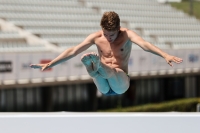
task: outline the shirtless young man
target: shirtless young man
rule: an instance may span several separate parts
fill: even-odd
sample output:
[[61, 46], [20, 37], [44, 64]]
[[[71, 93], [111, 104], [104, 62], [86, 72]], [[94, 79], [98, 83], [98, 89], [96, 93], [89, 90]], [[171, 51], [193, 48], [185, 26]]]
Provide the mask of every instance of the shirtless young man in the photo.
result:
[[131, 47], [132, 43], [134, 43], [141, 47], [145, 51], [158, 55], [164, 58], [169, 65], [172, 66], [172, 62], [181, 63], [182, 59], [168, 54], [164, 52], [152, 44], [144, 40], [134, 32], [126, 28], [120, 28], [120, 19], [117, 13], [111, 11], [109, 12], [105, 12], [103, 15], [100, 23], [102, 30], [96, 32], [91, 34], [82, 42], [76, 46], [73, 47], [66, 50], [53, 60], [46, 64], [35, 64], [29, 65], [33, 68], [39, 68], [43, 70], [47, 69], [56, 65], [64, 61], [66, 61], [84, 51], [94, 44], [96, 44], [98, 51], [98, 56], [95, 52], [85, 54], [81, 57], [81, 61], [85, 66], [89, 75], [91, 76], [99, 91], [104, 94], [107, 95], [123, 94], [127, 91], [129, 87], [130, 81], [129, 77], [127, 76], [128, 70], [128, 63], [131, 51]]

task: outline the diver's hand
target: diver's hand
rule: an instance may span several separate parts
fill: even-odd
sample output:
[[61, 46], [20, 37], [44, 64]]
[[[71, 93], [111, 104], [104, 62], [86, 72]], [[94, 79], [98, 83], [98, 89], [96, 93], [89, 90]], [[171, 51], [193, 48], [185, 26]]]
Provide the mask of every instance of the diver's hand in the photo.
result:
[[167, 63], [171, 66], [173, 66], [172, 62], [174, 62], [178, 64], [179, 64], [184, 60], [180, 58], [175, 56], [169, 55], [167, 55], [164, 57]]
[[41, 69], [43, 71], [49, 68], [50, 68], [50, 63], [45, 63], [47, 64], [31, 64], [30, 67], [36, 69]]

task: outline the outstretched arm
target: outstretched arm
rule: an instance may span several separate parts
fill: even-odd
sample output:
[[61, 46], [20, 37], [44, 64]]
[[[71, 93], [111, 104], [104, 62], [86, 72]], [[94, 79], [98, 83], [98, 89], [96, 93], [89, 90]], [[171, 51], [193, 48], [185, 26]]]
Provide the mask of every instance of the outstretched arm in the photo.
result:
[[50, 62], [45, 64], [31, 64], [30, 67], [33, 68], [37, 68], [42, 69], [42, 71], [46, 69], [50, 68], [54, 66], [70, 59], [74, 57], [80, 53], [86, 50], [92, 45], [94, 44], [95, 33], [94, 33], [90, 35], [84, 40], [84, 41], [76, 46], [73, 47], [68, 49], [63, 52], [57, 57]]
[[172, 64], [172, 62], [178, 63], [181, 63], [183, 60], [182, 59], [168, 54], [163, 51], [154, 45], [146, 41], [139, 36], [135, 33], [132, 31], [129, 30], [127, 31], [129, 39], [134, 43], [135, 43], [139, 46], [144, 50], [160, 56], [163, 57], [170, 66], [174, 66]]

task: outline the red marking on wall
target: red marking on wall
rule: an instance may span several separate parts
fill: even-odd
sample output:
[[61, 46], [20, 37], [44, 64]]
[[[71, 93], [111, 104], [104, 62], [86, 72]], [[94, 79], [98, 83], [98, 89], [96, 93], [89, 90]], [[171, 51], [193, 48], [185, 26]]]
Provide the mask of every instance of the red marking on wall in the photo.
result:
[[[44, 59], [40, 61], [41, 64], [45, 64], [50, 62], [52, 60], [46, 59]], [[46, 71], [52, 71], [52, 68], [48, 68], [50, 69], [43, 70]]]

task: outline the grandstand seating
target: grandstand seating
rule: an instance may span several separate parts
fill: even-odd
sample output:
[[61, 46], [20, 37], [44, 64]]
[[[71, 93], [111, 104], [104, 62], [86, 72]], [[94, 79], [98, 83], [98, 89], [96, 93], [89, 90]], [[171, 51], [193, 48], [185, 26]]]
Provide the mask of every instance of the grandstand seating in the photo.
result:
[[43, 45], [34, 45], [20, 44], [1, 44], [0, 47], [0, 52], [41, 52], [46, 51], [45, 46]]
[[24, 38], [20, 36], [18, 36], [20, 35], [15, 32], [6, 32], [0, 31], [0, 41], [1, 45], [3, 43], [11, 44], [9, 43], [18, 43], [16, 44], [21, 43], [25, 43], [26, 42], [25, 38]]
[[0, 31], [0, 52], [36, 52], [47, 51], [51, 51], [45, 48], [45, 45], [39, 44], [28, 44], [28, 43], [25, 37], [20, 36], [20, 34], [14, 31]]
[[[196, 18], [188, 16], [182, 12], [177, 10], [166, 4], [159, 3], [155, 0], [123, 0], [125, 1], [117, 0], [68, 0], [42, 0], [44, 1], [36, 0], [33, 1], [29, 0], [0, 0], [0, 18], [1, 18], [20, 27], [24, 30], [36, 35], [41, 38], [51, 43], [64, 48], [75, 45], [81, 42], [87, 35], [100, 29], [99, 21], [103, 12], [112, 10], [117, 12], [119, 14], [122, 21], [122, 26], [126, 26], [140, 35], [146, 40], [163, 48], [170, 48], [165, 44], [177, 45], [173, 47], [186, 47], [186, 45], [180, 45], [181, 43], [190, 44], [198, 48], [200, 45], [196, 45], [200, 42], [199, 33], [200, 35], [200, 22]], [[0, 31], [0, 43], [3, 44], [10, 44], [14, 47], [13, 42], [15, 42], [17, 47], [23, 44], [23, 48], [35, 47], [27, 43], [26, 38], [21, 37], [17, 32], [6, 32]], [[39, 48], [40, 46], [45, 49], [45, 45], [36, 45], [35, 49]], [[2, 45], [1, 48], [6, 46]]]
[[129, 1], [122, 1], [116, 0], [118, 1], [112, 0], [108, 1], [104, 0], [99, 1], [93, 0], [87, 0], [87, 6], [90, 7], [98, 7], [100, 8], [102, 12], [109, 10], [113, 10], [117, 12], [120, 16], [122, 20], [124, 20], [128, 21], [131, 29], [138, 29], [138, 28], [142, 30], [143, 36], [153, 36], [156, 38], [154, 42], [148, 38], [143, 38], [153, 43], [156, 45], [166, 43], [170, 43], [176, 46], [173, 47], [183, 48], [188, 46], [184, 45], [179, 45], [182, 43], [186, 44], [186, 43], [191, 45], [196, 48], [200, 46], [200, 45], [196, 45], [200, 42], [199, 33], [200, 23], [198, 22], [200, 21], [193, 17], [189, 16], [180, 11], [178, 11], [170, 6], [165, 4], [161, 4], [154, 0], [145, 0], [135, 1], [137, 0]]

